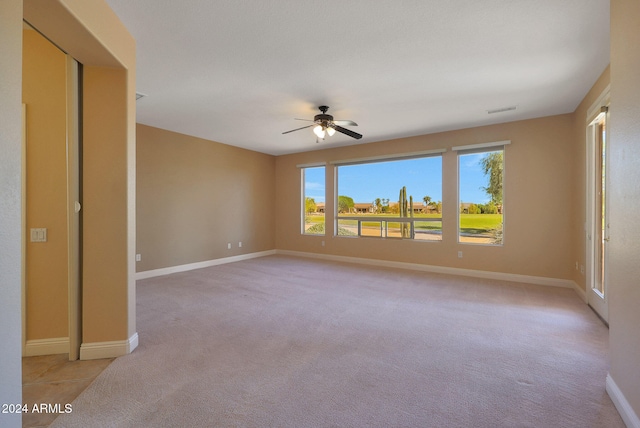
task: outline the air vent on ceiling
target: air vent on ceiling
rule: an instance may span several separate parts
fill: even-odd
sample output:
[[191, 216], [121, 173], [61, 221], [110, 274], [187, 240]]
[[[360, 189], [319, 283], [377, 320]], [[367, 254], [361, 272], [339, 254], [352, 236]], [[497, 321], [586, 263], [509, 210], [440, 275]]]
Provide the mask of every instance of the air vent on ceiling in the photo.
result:
[[136, 92], [136, 101], [142, 98], [147, 96], [148, 95]]
[[510, 107], [505, 107], [497, 109], [489, 110], [486, 112], [489, 114], [499, 113], [509, 111], [516, 110], [516, 106], [508, 106]]

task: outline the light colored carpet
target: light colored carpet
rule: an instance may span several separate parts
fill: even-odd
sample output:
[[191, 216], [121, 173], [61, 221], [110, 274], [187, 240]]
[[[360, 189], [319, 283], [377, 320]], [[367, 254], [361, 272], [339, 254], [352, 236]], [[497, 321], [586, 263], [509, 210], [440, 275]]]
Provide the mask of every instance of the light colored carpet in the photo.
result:
[[132, 354], [116, 359], [73, 403], [73, 413], [58, 417], [52, 427], [537, 427], [625, 427], [604, 388], [608, 365], [608, 330], [573, 290], [278, 256], [271, 256], [137, 282], [139, 347]]

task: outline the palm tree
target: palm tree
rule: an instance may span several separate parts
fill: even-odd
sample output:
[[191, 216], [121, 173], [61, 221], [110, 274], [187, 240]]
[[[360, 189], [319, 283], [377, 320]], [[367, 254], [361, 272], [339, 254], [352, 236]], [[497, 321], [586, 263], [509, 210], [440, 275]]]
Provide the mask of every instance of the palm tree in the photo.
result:
[[425, 204], [424, 211], [426, 214], [428, 211], [428, 207], [430, 203], [432, 198], [430, 196], [426, 196], [422, 198]]

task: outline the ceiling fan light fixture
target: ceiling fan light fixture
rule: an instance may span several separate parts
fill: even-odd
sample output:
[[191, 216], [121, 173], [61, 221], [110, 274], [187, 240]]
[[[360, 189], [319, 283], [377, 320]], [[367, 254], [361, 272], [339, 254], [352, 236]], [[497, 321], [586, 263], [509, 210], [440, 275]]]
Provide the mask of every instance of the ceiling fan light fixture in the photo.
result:
[[282, 134], [287, 134], [304, 129], [313, 127], [313, 131], [318, 138], [319, 139], [324, 139], [327, 134], [331, 137], [337, 132], [341, 133], [355, 139], [360, 139], [364, 136], [360, 134], [343, 127], [340, 125], [351, 126], [357, 126], [357, 123], [350, 120], [342, 120], [334, 121], [333, 116], [326, 113], [329, 108], [328, 106], [319, 106], [321, 113], [314, 116], [313, 120], [301, 119], [294, 119], [297, 120], [303, 120], [311, 123], [309, 125], [283, 132]]

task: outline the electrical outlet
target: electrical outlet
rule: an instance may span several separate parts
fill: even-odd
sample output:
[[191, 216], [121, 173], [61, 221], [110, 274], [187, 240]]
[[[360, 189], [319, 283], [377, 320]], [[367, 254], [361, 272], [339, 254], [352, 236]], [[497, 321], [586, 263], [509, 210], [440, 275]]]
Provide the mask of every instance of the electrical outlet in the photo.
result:
[[231, 248], [231, 243], [228, 243], [227, 245], [227, 249], [231, 249], [232, 247]]
[[463, 258], [463, 253], [462, 251], [458, 251], [458, 258]]
[[135, 257], [136, 262], [140, 262], [141, 260], [141, 254], [136, 254]]
[[323, 246], [324, 248], [325, 244], [325, 241], [323, 241], [325, 240], [321, 241], [321, 246]]
[[578, 270], [579, 268], [579, 264], [576, 260], [575, 265], [575, 270]]
[[238, 246], [240, 248], [242, 247], [242, 243], [240, 240]]

